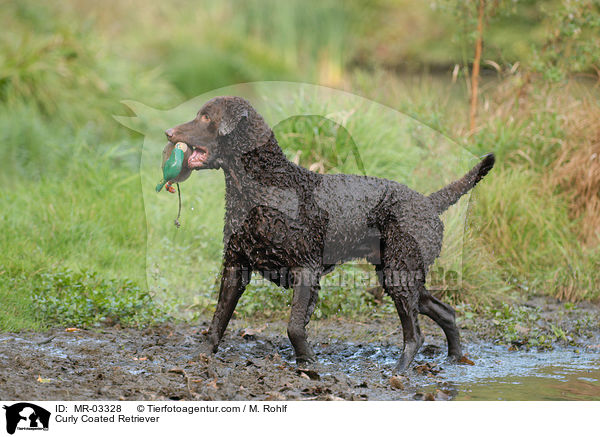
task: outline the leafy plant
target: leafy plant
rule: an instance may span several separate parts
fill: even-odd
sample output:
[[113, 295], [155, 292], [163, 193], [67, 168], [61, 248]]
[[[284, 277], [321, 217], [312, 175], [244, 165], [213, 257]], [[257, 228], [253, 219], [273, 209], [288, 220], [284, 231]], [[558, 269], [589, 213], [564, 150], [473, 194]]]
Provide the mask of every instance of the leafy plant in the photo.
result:
[[141, 327], [166, 321], [164, 313], [155, 306], [149, 293], [129, 280], [114, 280], [102, 278], [98, 273], [87, 271], [77, 272], [67, 269], [40, 274], [41, 281], [34, 286], [32, 293], [32, 303], [35, 311], [44, 322], [60, 326], [95, 327], [106, 325], [115, 325]]
[[593, 72], [599, 80], [600, 67], [600, 53], [598, 49], [600, 45], [600, 0], [563, 0], [560, 7], [553, 11], [548, 11], [552, 24], [552, 29], [542, 47], [535, 51], [534, 69], [542, 73], [545, 79], [551, 81], [560, 81], [565, 79], [569, 74], [581, 72]]

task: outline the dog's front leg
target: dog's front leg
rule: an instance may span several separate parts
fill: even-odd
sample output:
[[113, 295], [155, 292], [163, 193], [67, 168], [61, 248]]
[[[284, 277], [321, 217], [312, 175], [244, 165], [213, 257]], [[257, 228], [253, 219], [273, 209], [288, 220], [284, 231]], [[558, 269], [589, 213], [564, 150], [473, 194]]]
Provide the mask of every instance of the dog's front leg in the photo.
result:
[[315, 356], [307, 341], [306, 327], [315, 308], [318, 296], [320, 275], [313, 270], [306, 269], [292, 271], [292, 276], [294, 292], [291, 310], [291, 314], [287, 330], [289, 338], [295, 350], [296, 362], [299, 364], [315, 361]]
[[249, 282], [251, 274], [250, 267], [243, 265], [228, 265], [226, 264], [223, 269], [219, 296], [217, 305], [208, 334], [208, 351], [213, 353], [217, 351], [219, 343], [222, 337], [240, 298]]

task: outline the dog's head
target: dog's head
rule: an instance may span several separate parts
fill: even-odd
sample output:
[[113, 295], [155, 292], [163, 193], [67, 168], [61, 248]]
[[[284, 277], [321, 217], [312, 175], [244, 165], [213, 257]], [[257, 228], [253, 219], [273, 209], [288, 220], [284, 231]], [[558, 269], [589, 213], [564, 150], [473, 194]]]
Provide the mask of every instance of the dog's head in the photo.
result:
[[207, 102], [198, 112], [193, 120], [166, 130], [165, 133], [169, 141], [168, 147], [179, 142], [185, 142], [192, 151], [185, 164], [188, 168], [193, 170], [222, 168], [223, 164], [234, 156], [265, 143], [269, 138], [271, 130], [261, 117], [245, 99], [238, 97], [217, 97]]

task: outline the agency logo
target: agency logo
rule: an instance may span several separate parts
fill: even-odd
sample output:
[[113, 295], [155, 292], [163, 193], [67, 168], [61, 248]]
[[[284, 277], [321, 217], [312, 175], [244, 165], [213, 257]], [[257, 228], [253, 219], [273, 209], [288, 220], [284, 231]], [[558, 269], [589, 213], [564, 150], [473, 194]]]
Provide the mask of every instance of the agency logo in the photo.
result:
[[6, 411], [6, 429], [9, 434], [14, 434], [16, 430], [41, 430], [48, 431], [49, 423], [51, 413], [45, 409], [34, 404], [22, 402], [23, 403], [17, 403], [10, 406], [2, 406]]

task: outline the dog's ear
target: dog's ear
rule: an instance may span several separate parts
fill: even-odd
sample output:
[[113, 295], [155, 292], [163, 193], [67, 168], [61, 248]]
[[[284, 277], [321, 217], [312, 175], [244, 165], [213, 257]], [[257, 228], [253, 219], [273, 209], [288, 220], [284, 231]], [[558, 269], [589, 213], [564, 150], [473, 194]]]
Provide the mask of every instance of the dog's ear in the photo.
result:
[[237, 101], [234, 100], [226, 103], [224, 114], [221, 120], [218, 128], [218, 132], [220, 136], [224, 136], [229, 134], [234, 131], [237, 126], [242, 119], [248, 117], [248, 109], [241, 104]]

